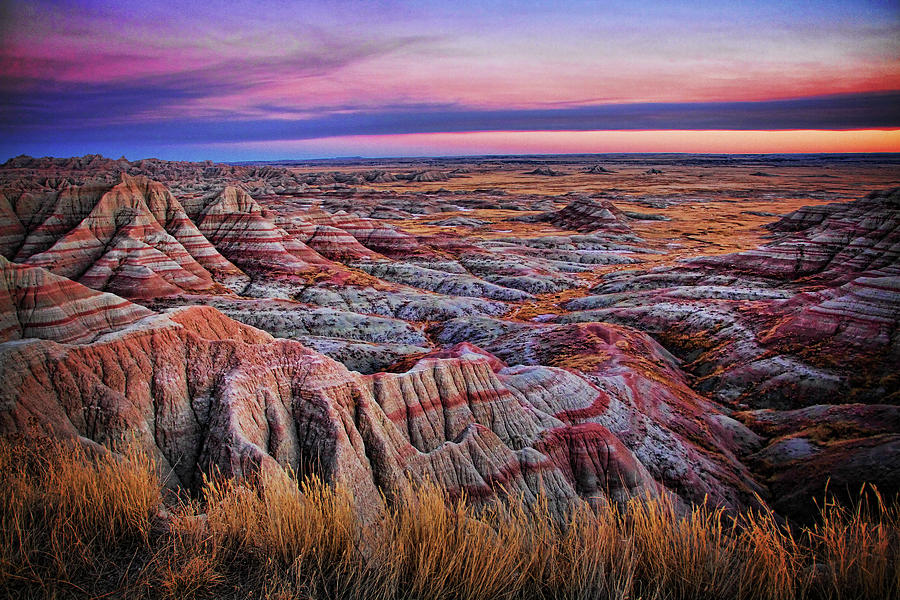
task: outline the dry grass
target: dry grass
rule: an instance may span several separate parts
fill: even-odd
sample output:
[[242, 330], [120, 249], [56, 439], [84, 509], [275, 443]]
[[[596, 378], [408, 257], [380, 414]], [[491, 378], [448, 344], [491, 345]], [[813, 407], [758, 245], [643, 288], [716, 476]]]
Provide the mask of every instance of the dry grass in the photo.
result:
[[198, 500], [165, 499], [149, 459], [138, 452], [126, 451], [123, 456], [90, 453], [62, 443], [47, 444], [38, 451], [0, 441], [0, 587], [6, 597], [255, 598], [449, 599], [630, 598], [900, 598], [900, 505], [885, 502], [871, 489], [854, 508], [824, 502], [816, 525], [803, 529], [785, 527], [772, 513], [754, 512], [735, 520], [719, 511], [701, 508], [682, 518], [666, 499], [634, 500], [621, 509], [575, 509], [564, 523], [553, 519], [545, 502], [530, 506], [514, 500], [475, 511], [462, 501], [450, 501], [433, 486], [422, 486], [406, 500], [361, 521], [349, 494], [312, 478], [299, 482], [289, 474], [264, 475], [257, 482], [207, 481]]

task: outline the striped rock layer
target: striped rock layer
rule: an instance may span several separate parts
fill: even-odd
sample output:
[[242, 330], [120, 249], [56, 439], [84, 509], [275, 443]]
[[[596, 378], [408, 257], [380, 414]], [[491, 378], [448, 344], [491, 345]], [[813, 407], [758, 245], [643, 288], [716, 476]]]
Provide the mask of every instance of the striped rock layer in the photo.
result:
[[[409, 482], [430, 479], [452, 494], [465, 494], [475, 502], [488, 501], [503, 490], [532, 499], [545, 492], [554, 511], [562, 512], [575, 503], [621, 501], [638, 494], [666, 493], [631, 452], [607, 427], [594, 423], [574, 423], [566, 416], [573, 404], [590, 405], [607, 398], [599, 388], [567, 370], [551, 368], [509, 368], [475, 347], [462, 345], [438, 357], [423, 359], [407, 372], [362, 376], [294, 341], [275, 339], [263, 332], [238, 323], [209, 307], [191, 307], [147, 316], [89, 344], [66, 344], [38, 338], [0, 345], [0, 435], [63, 435], [113, 447], [128, 436], [156, 457], [163, 471], [172, 474], [171, 484], [194, 488], [213, 467], [237, 478], [264, 469], [291, 468], [349, 485], [363, 510], [408, 491]], [[99, 295], [73, 283], [88, 297]]]
[[[42, 266], [97, 289], [148, 302], [161, 297], [234, 292], [257, 298], [295, 298], [332, 307], [333, 298], [343, 309], [428, 322], [465, 309], [492, 315], [509, 309], [502, 303], [533, 300], [533, 295], [578, 287], [579, 281], [560, 272], [589, 270], [580, 261], [609, 261], [609, 252], [598, 258], [592, 250], [543, 259], [541, 253], [517, 243], [480, 247], [464, 236], [441, 234], [418, 238], [380, 220], [340, 211], [333, 214], [318, 208], [289, 208], [280, 213], [263, 207], [241, 188], [228, 185], [220, 191], [183, 194], [180, 203], [160, 183], [122, 173], [119, 184], [97, 183], [15, 194], [14, 200], [0, 196], [0, 245], [10, 259]], [[560, 239], [552, 243], [571, 247], [573, 240]], [[616, 260], [631, 260], [614, 253]], [[170, 165], [179, 173], [182, 165]]]
[[23, 194], [0, 213], [3, 232], [20, 227], [23, 234], [14, 246], [6, 243], [7, 258], [46, 268], [52, 272], [81, 282], [95, 289], [112, 291], [127, 297], [149, 298], [191, 291], [215, 291], [218, 281], [228, 284], [243, 277], [242, 273], [222, 256], [194, 225], [168, 190], [163, 186], [146, 178], [123, 175], [120, 183], [113, 186], [93, 186], [71, 187], [39, 197]]
[[895, 402], [900, 391], [890, 365], [900, 364], [900, 189], [892, 189], [856, 201], [799, 209], [770, 226], [779, 237], [771, 243], [747, 252], [694, 259], [672, 269], [657, 269], [626, 277], [613, 275], [593, 290], [597, 295], [574, 300], [567, 306], [575, 312], [560, 319], [570, 321], [613, 321], [639, 327], [660, 337], [669, 347], [694, 356], [691, 371], [700, 376], [699, 387], [727, 402], [747, 402], [753, 406], [795, 408], [833, 398], [872, 403]]
[[[0, 251], [4, 285], [0, 293], [0, 435], [59, 433], [112, 447], [133, 433], [178, 485], [193, 488], [211, 468], [236, 476], [284, 466], [348, 484], [365, 507], [407, 492], [411, 479], [430, 479], [452, 493], [487, 502], [502, 489], [533, 499], [543, 489], [557, 512], [575, 503], [620, 501], [638, 494], [673, 493], [685, 502], [740, 508], [757, 504], [757, 493], [786, 512], [798, 511], [802, 498], [816, 491], [814, 477], [833, 472], [848, 489], [869, 478], [889, 487], [896, 479], [897, 432], [874, 426], [897, 416], [872, 405], [842, 412], [814, 405], [824, 400], [896, 401], [898, 286], [897, 190], [877, 193], [857, 202], [801, 209], [772, 225], [773, 240], [755, 251], [693, 260], [668, 270], [610, 273], [592, 295], [569, 302], [570, 314], [542, 316], [544, 324], [499, 319], [519, 302], [541, 306], [534, 295], [573, 289], [584, 282], [569, 274], [593, 270], [595, 265], [637, 263], [636, 253], [650, 250], [629, 230], [627, 217], [605, 198], [508, 196], [487, 191], [413, 194], [351, 191], [367, 174], [304, 174], [273, 167], [111, 160], [90, 156], [76, 159], [13, 159], [0, 177]], [[479, 232], [430, 231], [421, 221], [407, 233], [399, 219], [475, 207], [543, 212], [510, 219], [509, 236], [478, 239]], [[704, 391], [726, 404], [802, 408], [772, 415], [743, 410], [740, 422], [693, 390]], [[675, 358], [645, 334], [612, 323], [631, 325], [652, 333], [687, 361], [688, 381]], [[9, 181], [8, 173], [31, 170], [30, 182]], [[537, 221], [566, 230], [543, 236]], [[129, 173], [143, 173], [172, 186], [181, 203], [162, 184]], [[305, 185], [334, 186], [312, 197]], [[119, 296], [134, 298], [160, 312], [132, 305]], [[821, 417], [823, 428], [801, 423]]]
[[242, 189], [229, 186], [215, 197], [185, 202], [186, 210], [202, 233], [226, 257], [246, 271], [261, 272], [308, 273], [327, 266], [330, 262], [276, 225], [271, 215], [265, 213], [262, 207]]
[[849, 503], [858, 498], [863, 481], [875, 486], [884, 497], [892, 497], [900, 492], [900, 406], [851, 404], [831, 405], [822, 404], [789, 411], [757, 410], [736, 414], [738, 418], [767, 439], [767, 443], [748, 460], [767, 475], [768, 483], [775, 496], [774, 508], [782, 513], [804, 516], [815, 514], [815, 502], [827, 495], [836, 496]]
[[538, 218], [542, 221], [548, 222], [562, 229], [583, 232], [590, 232], [599, 230], [618, 233], [630, 233], [631, 230], [626, 223], [627, 219], [624, 214], [607, 199], [585, 196], [579, 196], [561, 210], [545, 213]]
[[873, 276], [900, 276], [900, 188], [871, 193], [865, 198], [852, 202], [802, 208], [769, 225], [769, 229], [786, 235], [781, 240], [748, 252], [705, 259], [696, 263], [718, 265], [766, 277], [794, 280], [802, 278], [808, 281], [833, 286], [847, 281], [862, 274]]
[[112, 294], [94, 291], [66, 278], [54, 275], [44, 269], [11, 263], [0, 255], [0, 343], [27, 338], [39, 338], [64, 343], [87, 343], [104, 333], [110, 332], [139, 321], [153, 314], [150, 310], [134, 304]]
[[362, 245], [353, 235], [342, 229], [330, 225], [310, 223], [299, 218], [284, 217], [277, 220], [277, 224], [294, 237], [323, 256], [331, 260], [343, 262], [374, 259], [380, 257], [378, 253]]
[[588, 402], [579, 394], [568, 394], [563, 410], [553, 414], [571, 425], [595, 424], [608, 428], [628, 447], [655, 478], [690, 502], [701, 503], [706, 499], [718, 505], [731, 506], [754, 505], [756, 494], [765, 495], [764, 491], [741, 461], [742, 456], [756, 449], [758, 437], [726, 414], [721, 408], [691, 390], [673, 357], [648, 336], [627, 328], [599, 323], [552, 325], [503, 321], [482, 317], [451, 320], [434, 326], [433, 333], [438, 341], [445, 344], [470, 339], [500, 359], [518, 363], [539, 371], [548, 366], [577, 372], [603, 392]]
[[433, 252], [419, 242], [414, 236], [371, 218], [360, 217], [340, 211], [332, 214], [319, 210], [314, 210], [306, 213], [303, 217], [306, 221], [318, 225], [326, 225], [340, 229], [354, 237], [362, 246], [381, 255], [393, 258], [433, 255]]

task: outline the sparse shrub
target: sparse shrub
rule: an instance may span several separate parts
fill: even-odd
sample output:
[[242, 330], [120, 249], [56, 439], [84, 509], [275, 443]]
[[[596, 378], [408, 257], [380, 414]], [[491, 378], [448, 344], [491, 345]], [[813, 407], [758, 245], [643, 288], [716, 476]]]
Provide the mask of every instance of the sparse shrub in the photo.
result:
[[195, 501], [165, 496], [149, 457], [128, 448], [118, 455], [57, 441], [44, 444], [39, 451], [0, 440], [0, 589], [9, 597], [245, 598], [448, 599], [694, 599], [831, 599], [900, 598], [900, 505], [867, 488], [853, 507], [823, 501], [815, 526], [793, 528], [765, 510], [735, 516], [701, 506], [682, 516], [668, 497], [635, 499], [595, 511], [579, 504], [563, 519], [553, 516], [545, 500], [529, 503], [512, 495], [504, 502], [473, 509], [462, 497], [452, 500], [434, 485], [418, 485], [403, 500], [359, 512], [347, 490], [312, 477], [300, 481], [291, 473], [267, 472], [248, 482], [208, 478]]

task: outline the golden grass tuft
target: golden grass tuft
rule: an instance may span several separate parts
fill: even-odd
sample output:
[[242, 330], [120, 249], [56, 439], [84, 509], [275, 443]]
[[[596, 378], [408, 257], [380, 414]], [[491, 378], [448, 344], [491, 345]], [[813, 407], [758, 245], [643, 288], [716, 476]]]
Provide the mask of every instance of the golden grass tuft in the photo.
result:
[[814, 526], [790, 528], [769, 512], [755, 511], [734, 518], [719, 510], [700, 507], [683, 516], [667, 497], [634, 500], [594, 512], [583, 505], [572, 510], [566, 519], [554, 518], [546, 500], [528, 504], [516, 498], [475, 510], [462, 499], [452, 500], [433, 485], [418, 486], [407, 498], [360, 517], [349, 492], [311, 477], [300, 481], [288, 472], [263, 473], [253, 481], [239, 482], [212, 477], [205, 482], [197, 499], [174, 498], [163, 493], [150, 458], [132, 449], [117, 455], [56, 441], [35, 450], [0, 440], [0, 587], [7, 597], [249, 598], [444, 599], [679, 599], [781, 599], [900, 598], [900, 506], [869, 488], [852, 507], [824, 501]]
[[[73, 591], [89, 592], [78, 581], [104, 586], [121, 575], [119, 561], [137, 557], [141, 549], [148, 547], [151, 537], [151, 518], [161, 505], [161, 488], [151, 461], [143, 454], [130, 450], [119, 456], [100, 449], [91, 454], [81, 445], [52, 442], [39, 449], [13, 447], [6, 441], [0, 446], [0, 585], [11, 588], [18, 582], [37, 584], [41, 588], [69, 587]], [[108, 555], [109, 551], [116, 552], [115, 561]]]

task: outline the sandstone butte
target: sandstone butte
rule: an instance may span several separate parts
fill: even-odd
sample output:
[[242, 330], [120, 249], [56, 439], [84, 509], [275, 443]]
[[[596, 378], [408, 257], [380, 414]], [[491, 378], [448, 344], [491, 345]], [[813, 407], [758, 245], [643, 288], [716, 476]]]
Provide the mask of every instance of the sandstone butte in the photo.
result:
[[[868, 480], [889, 494], [900, 490], [900, 411], [897, 407], [900, 303], [900, 191], [877, 192], [859, 200], [800, 208], [769, 225], [770, 238], [754, 250], [692, 258], [660, 267], [640, 265], [663, 253], [640, 235], [637, 222], [608, 197], [571, 193], [552, 200], [524, 194], [514, 208], [498, 209], [512, 200], [490, 191], [419, 193], [325, 191], [341, 177], [298, 173], [287, 168], [83, 159], [13, 159], [0, 169], [0, 436], [61, 436], [114, 449], [130, 438], [154, 456], [168, 486], [194, 489], [213, 468], [233, 477], [287, 467], [348, 485], [364, 512], [408, 492], [411, 484], [426, 479], [477, 504], [514, 492], [530, 502], [545, 493], [556, 515], [581, 502], [596, 506], [644, 495], [671, 495], [681, 507], [705, 502], [736, 511], [767, 503], [787, 515], [802, 515], [829, 476], [837, 490], [852, 490]], [[447, 182], [443, 172], [381, 173], [353, 175], [372, 184]], [[532, 321], [514, 317], [527, 306], [554, 309]]]

